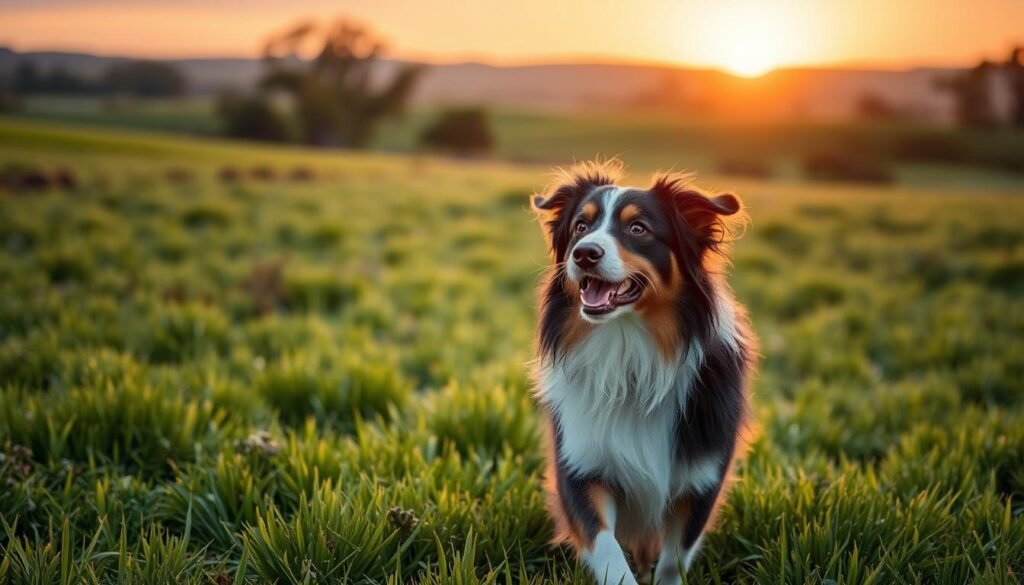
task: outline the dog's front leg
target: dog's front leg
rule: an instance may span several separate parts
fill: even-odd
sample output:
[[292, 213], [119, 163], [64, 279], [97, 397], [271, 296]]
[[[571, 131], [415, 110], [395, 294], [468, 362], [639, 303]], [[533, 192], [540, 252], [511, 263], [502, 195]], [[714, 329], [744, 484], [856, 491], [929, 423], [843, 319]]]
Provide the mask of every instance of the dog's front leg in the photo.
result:
[[720, 484], [706, 493], [690, 494], [680, 497], [671, 507], [665, 522], [664, 544], [655, 572], [655, 585], [678, 585], [681, 581], [681, 573], [689, 570], [697, 554], [704, 529], [713, 509], [721, 488]]
[[599, 585], [636, 585], [636, 580], [627, 562], [623, 551], [615, 536], [617, 506], [614, 497], [608, 489], [596, 480], [580, 477], [561, 466], [558, 475], [558, 490], [559, 502], [566, 516], [574, 526], [573, 532], [577, 533], [580, 557]]
[[600, 516], [602, 525], [591, 542], [586, 543], [582, 555], [582, 559], [594, 576], [599, 585], [636, 585], [636, 580], [629, 566], [622, 548], [615, 536], [617, 508], [614, 498], [608, 491], [593, 485], [590, 490], [590, 495]]

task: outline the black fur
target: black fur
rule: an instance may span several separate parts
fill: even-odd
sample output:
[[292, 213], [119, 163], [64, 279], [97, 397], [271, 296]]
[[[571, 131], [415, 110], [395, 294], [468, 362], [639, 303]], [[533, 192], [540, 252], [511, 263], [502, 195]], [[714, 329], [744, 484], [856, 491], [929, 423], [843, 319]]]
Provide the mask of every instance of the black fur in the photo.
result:
[[[595, 168], [575, 176], [573, 180], [556, 188], [550, 195], [534, 197], [533, 206], [552, 217], [545, 224], [549, 234], [552, 253], [558, 266], [565, 261], [568, 249], [574, 238], [572, 226], [585, 199], [599, 187], [614, 184], [611, 176]], [[573, 317], [573, 302], [566, 290], [562, 270], [555, 270], [549, 277], [542, 297], [539, 338], [541, 354], [556, 360], [562, 340], [565, 320]]]
[[720, 343], [712, 343], [704, 347], [705, 359], [697, 379], [688, 394], [685, 411], [677, 424], [676, 454], [692, 462], [710, 456], [720, 456], [726, 466], [731, 459], [746, 415], [746, 403], [744, 386], [747, 358], [744, 354], [745, 348], [741, 345], [740, 352], [736, 352]]
[[[657, 180], [649, 191], [629, 191], [619, 200], [616, 209], [600, 209], [600, 214], [619, 213], [627, 204], [637, 205], [650, 235], [633, 237], [629, 232], [629, 225], [615, 225], [613, 235], [622, 247], [647, 259], [667, 283], [671, 278], [674, 260], [683, 280], [682, 290], [674, 303], [684, 349], [683, 360], [698, 343], [703, 353], [703, 360], [675, 429], [675, 452], [678, 462], [694, 463], [712, 458], [719, 460], [717, 484], [704, 494], [688, 494], [684, 502], [688, 511], [682, 545], [689, 550], [699, 539], [721, 493], [743, 428], [747, 405], [745, 385], [756, 353], [755, 339], [741, 310], [736, 311], [737, 348], [714, 336], [717, 302], [729, 302], [730, 295], [715, 289], [725, 283], [714, 273], [731, 232], [729, 223], [722, 218], [739, 212], [739, 202], [732, 194], [711, 198], [689, 187], [684, 177], [665, 177]], [[590, 172], [556, 189], [550, 197], [535, 199], [534, 206], [548, 213], [546, 225], [557, 264], [541, 293], [539, 352], [543, 360], [558, 360], [563, 344], [567, 321], [578, 318], [576, 301], [570, 296], [560, 267], [578, 236], [574, 229], [587, 199], [601, 194], [597, 187], [612, 184], [608, 177]], [[558, 421], [553, 419], [556, 479], [563, 511], [589, 540], [597, 534], [601, 521], [585, 490], [600, 478], [574, 476], [561, 462], [562, 430]]]
[[601, 521], [599, 513], [595, 508], [587, 492], [588, 487], [599, 481], [597, 477], [582, 476], [569, 470], [561, 461], [561, 440], [562, 431], [559, 423], [555, 420], [553, 426], [553, 437], [556, 456], [556, 480], [562, 507], [565, 513], [582, 532], [582, 536], [589, 541], [593, 540], [601, 528]]
[[533, 198], [533, 204], [536, 209], [549, 213], [553, 218], [545, 223], [551, 237], [551, 249], [557, 263], [563, 263], [572, 236], [571, 223], [582, 200], [597, 187], [614, 184], [614, 180], [609, 174], [595, 168], [576, 174], [571, 181], [556, 188], [551, 194], [546, 196], [538, 195]]
[[563, 277], [557, 273], [550, 276], [550, 281], [545, 287], [540, 310], [539, 343], [541, 353], [546, 359], [557, 360], [560, 356], [564, 332], [564, 325], [567, 319], [573, 318], [575, 307], [566, 290]]
[[612, 212], [618, 215], [627, 205], [635, 205], [641, 210], [643, 222], [650, 231], [651, 237], [636, 237], [629, 234], [630, 222], [623, 223], [617, 222], [612, 232], [626, 250], [648, 259], [666, 282], [671, 278], [673, 235], [670, 218], [658, 204], [658, 200], [653, 200], [642, 191], [629, 191], [620, 199], [616, 208]]
[[688, 496], [688, 514], [682, 537], [682, 546], [687, 550], [691, 549], [700, 537], [711, 515], [722, 488], [721, 482], [711, 490], [702, 494], [695, 494]]

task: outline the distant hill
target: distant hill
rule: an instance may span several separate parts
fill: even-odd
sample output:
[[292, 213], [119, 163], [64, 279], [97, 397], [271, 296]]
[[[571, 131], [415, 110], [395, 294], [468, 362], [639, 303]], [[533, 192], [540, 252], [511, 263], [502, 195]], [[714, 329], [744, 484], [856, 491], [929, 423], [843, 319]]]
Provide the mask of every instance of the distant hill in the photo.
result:
[[[190, 92], [201, 95], [212, 94], [231, 87], [249, 87], [256, 83], [261, 70], [260, 60], [248, 58], [196, 58], [194, 59], [169, 59], [164, 61], [178, 66], [189, 81]], [[59, 67], [86, 78], [97, 78], [112, 64], [135, 59], [131, 57], [119, 56], [103, 56], [81, 53], [59, 52], [34, 52], [18, 53], [8, 50], [0, 49], [0, 75], [9, 74], [20, 61], [28, 60], [45, 70]]]
[[[754, 80], [741, 79], [716, 70], [705, 70], [653, 65], [608, 64], [564, 64], [509, 66], [466, 63], [430, 65], [413, 99], [420, 104], [477, 103], [501, 106], [562, 110], [590, 110], [626, 108], [668, 108], [700, 114], [724, 111], [734, 116], [749, 111], [758, 115], [824, 118], [848, 118], [863, 95], [872, 94], [921, 118], [944, 121], [952, 118], [952, 100], [934, 88], [934, 78], [957, 70], [924, 68], [895, 71], [856, 69], [781, 69]], [[207, 96], [228, 88], [251, 88], [260, 77], [260, 60], [248, 58], [196, 58], [165, 60], [179, 67], [188, 79], [191, 93]], [[0, 75], [9, 74], [20, 60], [30, 60], [45, 69], [61, 67], [84, 77], [98, 77], [110, 64], [130, 58], [62, 52], [39, 52], [17, 53], [3, 48], [0, 52]], [[395, 61], [383, 61], [378, 75], [385, 76], [400, 63]]]

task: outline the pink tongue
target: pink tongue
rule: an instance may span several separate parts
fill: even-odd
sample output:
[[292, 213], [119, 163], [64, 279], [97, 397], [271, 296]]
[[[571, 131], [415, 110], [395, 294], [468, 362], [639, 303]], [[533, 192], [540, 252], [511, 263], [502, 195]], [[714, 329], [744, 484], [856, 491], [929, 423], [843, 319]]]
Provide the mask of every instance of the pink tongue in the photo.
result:
[[612, 295], [618, 286], [614, 283], [592, 280], [586, 290], [582, 291], [581, 297], [584, 304], [593, 307], [598, 307], [610, 304]]

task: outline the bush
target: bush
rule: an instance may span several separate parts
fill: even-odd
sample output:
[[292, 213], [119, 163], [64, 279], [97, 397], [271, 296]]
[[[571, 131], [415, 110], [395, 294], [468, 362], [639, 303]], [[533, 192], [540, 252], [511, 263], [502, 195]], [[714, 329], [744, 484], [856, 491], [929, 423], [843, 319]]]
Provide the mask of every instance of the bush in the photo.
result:
[[899, 139], [895, 146], [895, 156], [901, 160], [934, 163], [958, 163], [965, 162], [969, 157], [968, 149], [964, 142], [953, 133], [939, 132], [922, 132], [908, 135]]
[[80, 182], [76, 174], [72, 170], [64, 168], [49, 169], [38, 167], [34, 165], [6, 164], [0, 171], [0, 188], [16, 193], [25, 192], [42, 191], [53, 189], [74, 190], [78, 188]]
[[719, 161], [718, 170], [721, 174], [743, 177], [759, 178], [763, 179], [770, 178], [774, 175], [774, 170], [770, 162], [762, 159], [742, 157], [730, 157]]
[[[293, 142], [295, 133], [287, 118], [265, 98], [258, 96], [239, 96], [232, 94], [225, 94], [219, 99], [217, 109], [219, 115], [223, 120], [225, 134], [229, 137], [268, 142]], [[226, 178], [222, 172], [222, 179]]]
[[168, 63], [152, 61], [130, 61], [130, 62], [114, 64], [107, 70], [102, 83], [109, 92], [117, 94], [124, 94], [141, 97], [179, 96], [185, 94], [187, 82], [183, 74], [174, 66]]
[[476, 108], [449, 110], [441, 113], [435, 121], [420, 133], [420, 143], [426, 147], [463, 154], [476, 154], [490, 151], [494, 145], [494, 140], [486, 110]]
[[824, 150], [811, 153], [804, 158], [803, 167], [807, 177], [814, 180], [827, 181], [843, 181], [886, 184], [893, 182], [895, 178], [892, 170], [882, 162], [866, 155], [860, 155], [850, 152], [832, 151]]

